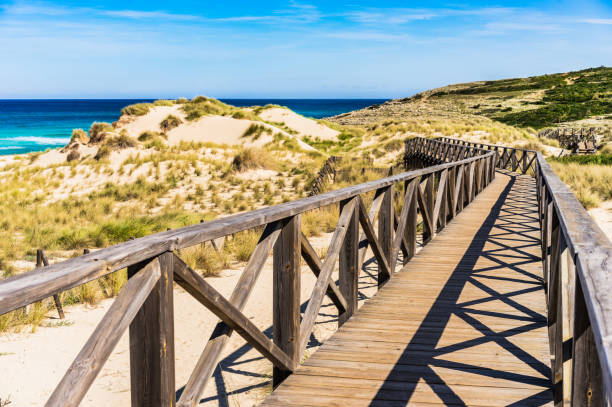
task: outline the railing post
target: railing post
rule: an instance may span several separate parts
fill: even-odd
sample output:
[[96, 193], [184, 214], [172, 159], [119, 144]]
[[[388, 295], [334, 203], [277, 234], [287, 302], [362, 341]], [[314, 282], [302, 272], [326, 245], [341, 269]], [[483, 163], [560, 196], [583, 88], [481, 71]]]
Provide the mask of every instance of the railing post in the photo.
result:
[[[358, 285], [359, 271], [358, 267], [359, 261], [359, 203], [357, 202], [351, 218], [348, 225], [346, 235], [339, 254], [339, 288], [347, 303], [347, 310], [339, 316], [338, 322], [339, 326], [348, 320], [357, 309], [358, 301]], [[349, 203], [355, 198], [343, 200], [340, 204], [340, 213], [347, 203]]]
[[[424, 195], [424, 205], [427, 207], [422, 209], [425, 210], [429, 213], [429, 217], [433, 217], [435, 203], [434, 188], [434, 184], [433, 173], [426, 176]], [[423, 231], [423, 244], [428, 243], [433, 237], [437, 224], [435, 219], [432, 219], [432, 224], [431, 229], [428, 224], [424, 220]]]
[[[174, 254], [169, 251], [158, 256], [161, 273], [160, 278], [130, 325], [129, 331], [130, 353], [131, 397], [132, 407], [142, 407], [175, 406], [175, 367], [174, 344], [173, 293], [173, 264]], [[133, 266], [128, 267], [128, 279], [133, 276], [148, 263], [144, 262]]]
[[574, 261], [568, 248], [563, 233], [560, 235], [563, 240], [562, 250], [560, 254], [559, 269], [561, 275], [560, 284], [560, 308], [558, 318], [561, 322], [559, 337], [561, 341], [562, 368], [563, 394], [563, 403], [571, 406], [572, 374], [573, 331], [574, 323], [574, 295], [576, 283]]
[[[300, 230], [300, 215], [296, 215], [286, 221], [274, 246], [273, 259], [273, 340], [276, 345], [292, 358], [295, 366], [299, 363], [300, 313], [300, 263], [301, 259]], [[273, 372], [273, 387], [278, 386], [291, 372], [274, 367]]]
[[603, 390], [601, 369], [595, 342], [580, 279], [576, 279], [574, 319], [573, 366], [572, 379], [573, 377], [572, 392], [572, 405], [577, 406], [603, 406], [605, 397]]
[[[416, 251], [417, 223], [417, 210], [418, 192], [417, 188], [420, 187], [417, 179], [415, 187], [413, 191], [413, 196], [411, 200], [407, 222], [405, 229], [405, 236], [408, 243], [406, 257], [404, 260], [404, 265], [415, 255]], [[404, 191], [408, 192], [408, 187], [411, 181], [405, 181], [404, 186]]]
[[447, 183], [447, 209], [446, 213], [447, 217], [447, 220], [451, 220], [455, 217], [456, 213], [456, 203], [454, 199], [454, 194], [456, 182], [456, 174], [457, 166], [456, 166], [449, 169], [449, 173]]
[[[378, 217], [378, 237], [383, 252], [389, 264], [392, 263], [391, 259], [392, 253], [394, 225], [394, 205], [393, 201], [394, 191], [393, 184], [385, 189]], [[379, 266], [378, 279], [378, 285], [379, 287], [385, 283], [387, 279], [382, 266]], [[393, 273], [394, 269], [389, 271]]]

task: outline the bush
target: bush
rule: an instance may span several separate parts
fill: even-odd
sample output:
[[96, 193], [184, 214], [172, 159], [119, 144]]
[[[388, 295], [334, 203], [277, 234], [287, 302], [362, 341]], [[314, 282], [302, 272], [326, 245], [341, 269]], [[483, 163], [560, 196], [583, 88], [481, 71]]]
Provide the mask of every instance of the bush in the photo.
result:
[[612, 199], [612, 166], [595, 164], [583, 165], [573, 162], [566, 163], [555, 160], [551, 160], [550, 164], [562, 181], [566, 183], [577, 196], [580, 202], [588, 209], [596, 206], [602, 201], [606, 201]]
[[71, 138], [70, 143], [77, 142], [81, 143], [86, 144], [89, 142], [89, 137], [87, 133], [87, 132], [82, 129], [73, 129]]
[[185, 112], [187, 121], [193, 121], [207, 115], [221, 115], [232, 112], [233, 108], [217, 100], [208, 98], [203, 96], [199, 96], [182, 105], [182, 110]]
[[137, 116], [141, 116], [147, 114], [154, 105], [151, 103], [140, 103], [136, 104], [130, 105], [122, 109], [121, 113], [124, 115]]
[[98, 150], [95, 156], [94, 157], [95, 160], [99, 161], [106, 158], [110, 155], [111, 151], [111, 150], [108, 146], [104, 145], [103, 144]]
[[274, 169], [276, 166], [276, 161], [267, 151], [256, 148], [249, 148], [241, 151], [235, 155], [232, 161], [231, 168], [236, 171], [241, 172], [249, 169], [262, 168]]
[[253, 123], [245, 130], [245, 131], [242, 136], [243, 137], [250, 137], [252, 136], [254, 140], [258, 139], [262, 133], [268, 131], [268, 129], [264, 126], [259, 124]]
[[170, 100], [165, 100], [161, 99], [163, 100], [157, 100], [153, 102], [153, 105], [156, 106], [172, 106], [174, 105], [174, 101]]
[[122, 133], [121, 135], [109, 138], [104, 144], [113, 150], [118, 150], [135, 147], [137, 146], [137, 142], [132, 138]]
[[98, 150], [94, 158], [98, 161], [105, 158], [109, 156], [112, 151], [114, 151], [137, 146], [137, 142], [133, 139], [125, 134], [120, 135], [108, 138], [104, 143]]
[[78, 150], [71, 150], [67, 157], [67, 161], [70, 162], [76, 160], [77, 160], [80, 158], [80, 154]]
[[575, 163], [583, 165], [595, 164], [597, 165], [612, 166], [612, 154], [608, 154], [602, 153], [603, 154], [580, 155], [571, 155], [560, 157], [554, 157], [549, 160], [564, 163]]
[[90, 143], [98, 143], [104, 140], [107, 136], [106, 132], [111, 132], [114, 130], [111, 124], [104, 122], [94, 122], [90, 128], [89, 133], [89, 139]]
[[179, 118], [173, 115], [168, 115], [160, 124], [160, 128], [164, 133], [169, 131], [179, 126], [182, 122]]
[[203, 244], [182, 250], [180, 256], [191, 269], [199, 271], [206, 277], [213, 276], [219, 276], [221, 271], [225, 268], [229, 267], [229, 257], [224, 250], [217, 252], [210, 243], [207, 245]]

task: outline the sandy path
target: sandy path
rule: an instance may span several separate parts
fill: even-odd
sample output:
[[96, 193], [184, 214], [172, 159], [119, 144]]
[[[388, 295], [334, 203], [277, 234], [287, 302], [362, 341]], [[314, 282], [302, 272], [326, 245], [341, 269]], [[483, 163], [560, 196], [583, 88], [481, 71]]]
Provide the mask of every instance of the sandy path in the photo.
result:
[[[0, 363], [5, 374], [0, 382], [0, 399], [9, 398], [15, 406], [38, 406], [44, 403], [64, 373], [112, 302], [107, 299], [94, 308], [83, 306], [66, 307], [66, 326], [41, 327], [34, 333], [7, 334], [0, 336]], [[218, 369], [208, 384], [200, 404], [206, 406], [251, 406], [262, 400], [270, 389], [270, 376], [273, 366], [249, 346], [237, 335], [233, 335], [221, 361], [222, 371]], [[176, 384], [179, 391], [186, 382], [217, 321], [216, 317], [180, 288], [175, 288], [175, 301]], [[106, 405], [129, 405], [130, 391], [128, 337], [125, 333], [83, 401], [83, 406], [99, 406], [102, 399]], [[270, 256], [245, 308], [245, 315], [270, 336], [272, 319], [272, 260]], [[330, 336], [337, 328], [337, 314], [334, 306], [327, 299], [320, 312], [309, 351], [313, 353], [317, 343]], [[366, 262], [360, 280], [361, 302], [376, 292], [376, 265]], [[241, 269], [224, 271], [224, 277], [207, 279], [215, 288], [228, 298], [241, 273]], [[302, 303], [309, 298], [316, 278], [304, 263], [302, 269]], [[329, 235], [310, 239], [314, 247], [327, 247]], [[45, 325], [57, 325], [59, 320], [49, 317]]]

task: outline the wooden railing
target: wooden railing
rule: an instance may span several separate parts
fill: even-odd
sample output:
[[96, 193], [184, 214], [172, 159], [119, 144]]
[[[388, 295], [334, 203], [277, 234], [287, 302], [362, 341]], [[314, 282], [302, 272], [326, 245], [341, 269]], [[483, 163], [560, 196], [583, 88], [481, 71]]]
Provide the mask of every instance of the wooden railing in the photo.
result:
[[515, 172], [520, 172], [524, 174], [530, 172], [532, 175], [535, 171], [535, 162], [537, 153], [536, 151], [512, 147], [482, 143], [474, 143], [463, 140], [446, 137], [441, 137], [436, 140], [438, 140], [458, 146], [474, 148], [478, 148], [495, 152], [496, 156], [496, 168], [505, 169]]
[[335, 165], [341, 159], [336, 156], [332, 156], [327, 159], [315, 178], [314, 179], [311, 185], [309, 195], [310, 196], [318, 195], [322, 190], [324, 184], [329, 178], [334, 179], [336, 174], [336, 170]]
[[612, 243], [594, 222], [572, 192], [558, 177], [540, 153], [537, 153], [536, 168], [544, 277], [544, 282], [547, 289], [549, 334], [551, 347], [551, 366], [556, 404], [585, 405], [589, 406], [610, 405], [612, 394]]
[[[531, 168], [536, 179], [541, 237], [544, 284], [546, 288], [552, 376], [555, 405], [594, 406], [610, 405], [612, 401], [612, 244], [602, 230], [597, 226], [576, 197], [554, 172], [541, 153], [513, 148], [460, 141], [453, 145], [483, 148], [497, 152], [498, 167], [524, 173], [526, 168]], [[527, 162], [527, 165], [513, 165], [509, 168], [503, 164], [509, 161], [515, 163]], [[500, 151], [505, 160], [500, 160]]]
[[[369, 246], [377, 262], [379, 286], [392, 277], [399, 262], [406, 263], [416, 253], [418, 212], [422, 221], [423, 242], [427, 243], [493, 179], [494, 153], [479, 150], [474, 156], [254, 211], [132, 240], [0, 281], [0, 315], [125, 268], [128, 272], [128, 281], [94, 331], [48, 400], [46, 406], [77, 406], [83, 398], [124, 332], [129, 326], [131, 394], [132, 406], [173, 406], [175, 402], [173, 283], [177, 283], [220, 319], [204, 349], [177, 403], [180, 407], [196, 405], [231, 335], [235, 331], [274, 365], [273, 382], [276, 386], [294, 370], [302, 358], [325, 295], [329, 297], [338, 310], [340, 326], [357, 309], [358, 277]], [[178, 250], [249, 229], [264, 230], [231, 296], [227, 299], [179, 258]], [[272, 341], [244, 315], [243, 310], [271, 250], [273, 254], [273, 335]], [[338, 204], [340, 215], [325, 258], [321, 259], [301, 230], [301, 215], [306, 212]], [[300, 316], [300, 265], [302, 257], [317, 278], [304, 314]], [[422, 144], [437, 149], [443, 142], [426, 140]], [[331, 276], [339, 261], [338, 284]], [[399, 215], [395, 208], [395, 202], [401, 203]], [[365, 203], [371, 197], [372, 203], [368, 210]]]

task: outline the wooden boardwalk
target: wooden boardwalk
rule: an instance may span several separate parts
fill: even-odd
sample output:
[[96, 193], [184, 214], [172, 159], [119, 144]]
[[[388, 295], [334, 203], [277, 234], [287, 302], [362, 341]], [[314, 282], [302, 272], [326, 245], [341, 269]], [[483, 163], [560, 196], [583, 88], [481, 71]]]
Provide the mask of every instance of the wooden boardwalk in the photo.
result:
[[347, 406], [468, 405], [488, 406], [499, 405], [531, 406], [552, 404], [550, 377], [550, 358], [545, 299], [542, 281], [542, 269], [535, 181], [529, 176], [510, 176], [498, 172], [494, 181], [430, 243], [425, 247], [371, 299], [364, 304], [350, 319], [263, 402], [262, 406]]

